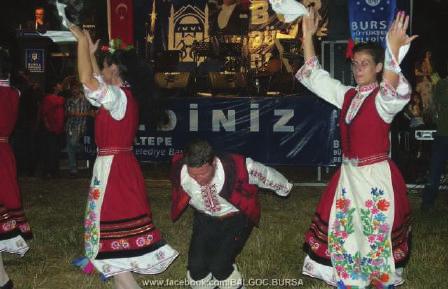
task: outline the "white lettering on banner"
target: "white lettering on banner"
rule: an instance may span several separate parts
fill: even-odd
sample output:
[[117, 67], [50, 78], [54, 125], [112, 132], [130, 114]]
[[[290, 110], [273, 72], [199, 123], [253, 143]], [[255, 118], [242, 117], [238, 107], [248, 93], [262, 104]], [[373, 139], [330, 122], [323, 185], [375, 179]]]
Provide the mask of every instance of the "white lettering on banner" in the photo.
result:
[[145, 148], [135, 148], [134, 151], [137, 156], [145, 156], [159, 158], [157, 157], [162, 157], [166, 156], [166, 149]]
[[198, 131], [198, 104], [190, 104], [190, 108], [189, 119], [190, 120], [189, 127], [189, 131]]
[[[236, 114], [235, 110], [229, 110], [225, 111], [221, 110], [212, 110], [212, 131], [217, 132], [221, 131], [221, 125], [224, 131], [232, 132], [236, 132]], [[274, 115], [280, 117], [273, 127], [273, 132], [294, 132], [294, 126], [288, 126], [286, 125], [294, 115], [294, 110], [290, 109], [274, 109]], [[260, 117], [259, 104], [255, 103], [250, 104], [249, 127], [249, 132], [260, 132]], [[189, 115], [189, 132], [195, 132], [199, 131], [199, 113], [198, 104], [190, 104]], [[172, 131], [177, 127], [173, 124], [169, 129], [163, 129], [163, 131]], [[171, 118], [176, 120], [177, 125], [177, 118], [174, 112], [170, 111], [172, 113]], [[154, 140], [149, 140], [149, 142], [154, 142]], [[140, 141], [145, 142], [146, 139]], [[142, 145], [147, 144], [142, 142]]]
[[356, 41], [363, 42], [383, 42], [385, 38], [386, 37], [376, 37], [374, 36], [370, 37], [366, 37], [358, 36], [360, 37], [356, 37]]
[[222, 110], [213, 110], [212, 113], [212, 131], [216, 131], [214, 132], [220, 131], [220, 124], [221, 124], [225, 131], [229, 131], [233, 132], [236, 131], [235, 124], [236, 126], [235, 111], [236, 110], [228, 110], [228, 118], [227, 118]]
[[172, 156], [176, 153], [180, 153], [183, 151], [179, 149], [169, 148], [168, 151], [168, 155], [171, 156]]
[[351, 22], [352, 30], [352, 31], [363, 30], [363, 31], [377, 29], [385, 30], [387, 27], [387, 20], [377, 21], [371, 20], [373, 21], [367, 21]]
[[383, 20], [384, 21], [367, 21], [351, 22], [352, 30], [356, 41], [363, 42], [383, 42], [385, 39], [387, 33], [386, 28], [387, 30], [387, 21]]
[[294, 132], [294, 126], [286, 126], [286, 125], [290, 119], [294, 116], [294, 110], [290, 109], [275, 109], [274, 111], [274, 115], [277, 116], [281, 116], [281, 118], [274, 124], [273, 129], [274, 132]]
[[340, 163], [342, 160], [342, 150], [341, 145], [339, 140], [333, 140], [333, 162], [336, 163]]
[[255, 103], [254, 103], [250, 105], [251, 110], [250, 111], [250, 131], [253, 132], [259, 132], [259, 105]]
[[177, 118], [175, 112], [171, 110], [167, 110], [166, 112], [167, 112], [169, 120], [168, 123], [160, 128], [161, 131], [171, 131], [176, 127], [177, 123]]
[[172, 137], [151, 137], [141, 136], [135, 138], [134, 143], [136, 145], [142, 145], [161, 146], [172, 146]]

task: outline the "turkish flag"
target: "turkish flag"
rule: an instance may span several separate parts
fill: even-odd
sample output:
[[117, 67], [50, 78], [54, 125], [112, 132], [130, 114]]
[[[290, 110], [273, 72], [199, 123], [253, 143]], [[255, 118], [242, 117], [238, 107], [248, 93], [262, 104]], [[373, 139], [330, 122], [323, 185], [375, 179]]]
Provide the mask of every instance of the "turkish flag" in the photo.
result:
[[108, 0], [108, 30], [110, 39], [120, 38], [122, 42], [128, 45], [134, 45], [134, 29], [133, 0]]

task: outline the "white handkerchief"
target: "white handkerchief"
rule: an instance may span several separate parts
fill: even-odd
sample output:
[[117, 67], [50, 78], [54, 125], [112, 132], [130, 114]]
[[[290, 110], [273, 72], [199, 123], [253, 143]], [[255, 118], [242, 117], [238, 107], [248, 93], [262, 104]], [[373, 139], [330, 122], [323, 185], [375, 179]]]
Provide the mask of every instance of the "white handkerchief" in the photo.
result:
[[69, 28], [70, 23], [71, 24], [68, 20], [65, 13], [65, 7], [68, 5], [64, 4], [58, 2], [60, 1], [56, 1], [56, 5], [59, 16], [61, 16], [62, 20], [62, 25], [67, 28]]
[[308, 11], [304, 5], [294, 0], [269, 0], [273, 10], [278, 14], [282, 14], [284, 16], [285, 22], [289, 23], [304, 15], [308, 15]]

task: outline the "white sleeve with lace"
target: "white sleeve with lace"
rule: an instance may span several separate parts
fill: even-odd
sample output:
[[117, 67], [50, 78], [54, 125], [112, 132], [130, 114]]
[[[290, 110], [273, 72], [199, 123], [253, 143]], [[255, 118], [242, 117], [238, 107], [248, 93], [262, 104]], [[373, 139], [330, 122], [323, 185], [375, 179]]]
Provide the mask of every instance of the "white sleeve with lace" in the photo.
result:
[[250, 158], [246, 158], [246, 166], [249, 176], [249, 183], [256, 185], [259, 187], [273, 190], [277, 194], [281, 196], [287, 196], [290, 192], [292, 185], [281, 173], [276, 170], [272, 168], [255, 161]]
[[84, 90], [85, 96], [90, 103], [94, 106], [98, 107], [102, 107], [110, 112], [111, 116], [116, 120], [120, 120], [124, 117], [126, 110], [127, 102], [127, 98], [124, 91], [119, 87], [106, 84], [101, 76], [95, 74], [94, 78], [95, 77], [99, 83], [98, 89], [94, 90], [90, 89], [84, 85]]
[[409, 102], [412, 90], [410, 85], [402, 73], [399, 65], [409, 50], [410, 44], [400, 47], [399, 54], [399, 59], [397, 60], [391, 52], [388, 41], [386, 41], [387, 45], [385, 53], [385, 58], [384, 69], [398, 74], [399, 78], [398, 85], [396, 89], [383, 80], [380, 84], [380, 90], [375, 99], [375, 102], [377, 110], [382, 119], [387, 123], [391, 123], [395, 115], [403, 109], [405, 105]]
[[296, 74], [296, 78], [307, 88], [321, 98], [341, 109], [343, 104], [345, 94], [351, 87], [343, 85], [340, 81], [335, 79], [331, 77], [329, 73], [323, 69], [321, 67], [316, 56], [314, 56], [304, 63], [304, 65], [300, 68]]

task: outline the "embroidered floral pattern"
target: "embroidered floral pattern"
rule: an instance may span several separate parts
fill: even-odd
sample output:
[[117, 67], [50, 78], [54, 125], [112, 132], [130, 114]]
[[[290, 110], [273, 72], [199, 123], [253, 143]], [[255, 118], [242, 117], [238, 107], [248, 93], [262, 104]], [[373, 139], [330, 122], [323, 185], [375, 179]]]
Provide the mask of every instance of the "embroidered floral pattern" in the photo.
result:
[[371, 199], [365, 201], [364, 207], [359, 209], [363, 234], [367, 239], [371, 251], [367, 254], [362, 256], [360, 250], [352, 254], [348, 253], [344, 247], [346, 242], [350, 235], [354, 233], [353, 218], [356, 209], [351, 207], [351, 202], [346, 197], [346, 191], [342, 188], [342, 196], [336, 200], [336, 217], [333, 225], [334, 229], [329, 233], [329, 248], [332, 253], [332, 263], [341, 279], [338, 284], [338, 288], [356, 288], [356, 286], [345, 286], [343, 281], [348, 279], [368, 281], [375, 288], [388, 288], [384, 286], [391, 281], [391, 275], [392, 269], [388, 260], [392, 253], [392, 248], [391, 243], [388, 237], [390, 229], [390, 225], [386, 221], [386, 217], [387, 213], [390, 208], [390, 204], [384, 197], [384, 192], [376, 188], [371, 188]]
[[291, 189], [288, 186], [281, 183], [277, 183], [273, 180], [268, 178], [265, 174], [257, 170], [253, 169], [249, 171], [249, 175], [254, 178], [255, 178], [265, 186], [277, 192], [287, 192]]
[[400, 73], [401, 71], [401, 69], [398, 62], [395, 59], [389, 50], [390, 49], [386, 49], [385, 56], [385, 60], [384, 69], [392, 71], [396, 73]]
[[93, 182], [93, 185], [90, 190], [88, 197], [86, 212], [84, 223], [85, 235], [84, 234], [86, 256], [90, 258], [94, 258], [97, 251], [95, 248], [99, 242], [99, 228], [97, 223], [99, 217], [96, 212], [97, 206], [97, 201], [100, 197], [101, 193], [99, 189], [100, 185], [100, 182], [96, 177]]
[[158, 261], [159, 260], [160, 261], [165, 259], [165, 252], [161, 250], [160, 250], [156, 253], [156, 257]]
[[313, 251], [317, 251], [319, 249], [320, 245], [318, 242], [317, 243], [313, 237], [311, 237], [308, 242], [310, 246]]
[[218, 198], [217, 190], [215, 184], [211, 185], [201, 186], [201, 194], [205, 209], [210, 212], [214, 213], [215, 212], [219, 212], [220, 210], [220, 204]]
[[141, 237], [137, 238], [135, 242], [138, 247], [148, 246], [149, 245], [153, 242], [154, 239], [152, 235], [150, 234], [145, 237]]
[[22, 223], [24, 224], [19, 224], [19, 228], [21, 231], [22, 232], [30, 232], [31, 230], [30, 225], [27, 223]]
[[115, 241], [111, 243], [111, 248], [114, 250], [119, 250], [128, 249], [130, 248], [130, 244], [129, 244], [128, 240], [124, 239], [120, 239], [120, 240]]
[[27, 246], [26, 242], [22, 239], [20, 239], [16, 241], [16, 246], [20, 248], [27, 247]]
[[320, 68], [320, 65], [316, 56], [315, 56], [306, 61], [304, 64], [299, 70], [296, 75], [297, 79], [300, 81], [302, 80], [310, 77], [313, 71], [314, 70]]
[[387, 100], [392, 100], [397, 98], [398, 96], [398, 94], [395, 88], [388, 83], [384, 81], [383, 81], [380, 86], [380, 92], [384, 99]]
[[2, 229], [7, 232], [12, 230], [16, 228], [16, 221], [14, 220], [10, 220], [8, 221], [2, 225]]
[[363, 103], [373, 90], [377, 88], [380, 85], [376, 82], [375, 82], [368, 85], [360, 86], [359, 85], [356, 89], [357, 93], [350, 104], [349, 108], [346, 114], [346, 118], [345, 120], [347, 124], [351, 123], [351, 122], [357, 114]]
[[104, 266], [103, 264], [102, 271], [104, 273], [109, 273], [111, 270], [111, 266], [107, 264], [105, 264]]

